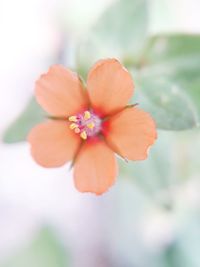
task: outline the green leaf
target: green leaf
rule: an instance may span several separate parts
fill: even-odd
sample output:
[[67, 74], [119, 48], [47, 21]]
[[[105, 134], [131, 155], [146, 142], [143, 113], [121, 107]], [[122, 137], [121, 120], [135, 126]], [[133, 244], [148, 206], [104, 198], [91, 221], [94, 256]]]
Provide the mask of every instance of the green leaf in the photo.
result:
[[[176, 163], [171, 155], [175, 152], [171, 148], [172, 145], [174, 149], [175, 147], [174, 145], [182, 138], [178, 137], [178, 139], [174, 132], [158, 131], [158, 138], [155, 143], [150, 149], [149, 154], [147, 160], [138, 161], [132, 164], [121, 161], [119, 161], [120, 167], [120, 174], [124, 180], [124, 176], [128, 178], [130, 182], [135, 184], [139, 186], [147, 195], [154, 195], [160, 190], [164, 188], [168, 188], [170, 186], [171, 180], [169, 179], [172, 175], [173, 179], [174, 184], [177, 178], [177, 173], [174, 177], [173, 169]], [[179, 135], [182, 133], [180, 131]]]
[[7, 143], [13, 143], [22, 141], [26, 140], [27, 135], [31, 129], [33, 127], [37, 124], [41, 122], [44, 118], [46, 114], [40, 107], [36, 102], [34, 98], [31, 98], [25, 109], [22, 113], [7, 130], [4, 135], [3, 141]]
[[[198, 156], [200, 145], [199, 130], [189, 131], [169, 132], [160, 130], [158, 133], [158, 138], [153, 146], [150, 148], [147, 160], [140, 161], [127, 164], [127, 163], [120, 161], [120, 174], [122, 183], [127, 177], [128, 182], [138, 186], [142, 192], [145, 191], [145, 194], [152, 197], [158, 204], [162, 204], [166, 208], [170, 208], [170, 201], [174, 202], [176, 200], [171, 196], [173, 195], [171, 189], [176, 187], [185, 186], [191, 184], [191, 180], [193, 185], [198, 181], [199, 173], [199, 156]], [[195, 149], [191, 144], [191, 140], [195, 145]], [[175, 192], [173, 197], [178, 197]], [[187, 211], [185, 216], [188, 217]], [[182, 207], [185, 209], [184, 203]], [[182, 205], [179, 202], [178, 205]], [[193, 174], [191, 178], [191, 173]]]
[[147, 36], [148, 24], [148, 19], [147, 0], [121, 0], [113, 3], [99, 19], [87, 37], [80, 44], [78, 58], [78, 68], [81, 75], [85, 76], [90, 66], [96, 61], [102, 58], [112, 57], [116, 57], [122, 61], [126, 61], [127, 65], [130, 58], [131, 58], [131, 62], [136, 62], [139, 57], [142, 47]]
[[142, 57], [140, 61], [141, 67], [140, 71], [143, 76], [147, 76], [153, 78], [159, 77], [163, 77], [173, 79], [177, 81], [191, 81], [199, 77], [200, 71], [200, 35], [175, 34], [167, 35], [161, 35], [151, 38], [147, 44], [146, 48]]
[[48, 228], [44, 228], [32, 242], [28, 247], [21, 248], [17, 254], [9, 259], [4, 263], [0, 265], [2, 267], [28, 267], [26, 266], [33, 267], [42, 267], [46, 266], [51, 267], [65, 267], [69, 266], [67, 262], [68, 262], [68, 257], [65, 252], [64, 248], [52, 231]]
[[[168, 130], [182, 130], [190, 128], [198, 127], [200, 122], [200, 105], [197, 99], [200, 101], [200, 97], [197, 92], [197, 98], [195, 101], [195, 91], [197, 91], [195, 87], [188, 87], [186, 91], [185, 88], [179, 84], [164, 79], [158, 78], [155, 80], [147, 79], [143, 79], [139, 80], [136, 92], [134, 97], [134, 101], [139, 103], [139, 105], [147, 111], [151, 113], [156, 122], [158, 128]], [[198, 90], [199, 92], [200, 86]]]
[[193, 104], [193, 108], [195, 109], [197, 120], [197, 126], [200, 126], [200, 78], [194, 80], [193, 81], [186, 84], [182, 85], [183, 86], [186, 93], [186, 94], [190, 96], [191, 101]]
[[170, 130], [182, 130], [200, 126], [200, 81], [199, 77], [200, 71], [200, 35], [190, 35], [180, 34], [178, 35], [169, 35], [157, 36], [150, 39], [138, 66], [138, 72], [135, 74], [138, 85], [138, 89], [136, 92], [137, 101], [148, 111], [152, 114], [156, 121], [158, 128]]

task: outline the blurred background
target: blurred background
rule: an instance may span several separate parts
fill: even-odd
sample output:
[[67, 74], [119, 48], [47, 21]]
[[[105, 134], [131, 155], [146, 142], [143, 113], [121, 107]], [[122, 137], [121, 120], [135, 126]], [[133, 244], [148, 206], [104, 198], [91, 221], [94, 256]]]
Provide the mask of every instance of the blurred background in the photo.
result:
[[[121, 1], [109, 0], [0, 0], [0, 182], [0, 267], [162, 267], [200, 267], [200, 137], [199, 133], [200, 103], [200, 20], [199, 14], [200, 0], [125, 0]], [[158, 127], [158, 139], [145, 162], [124, 163], [120, 161], [120, 175], [116, 183], [107, 193], [99, 197], [89, 194], [80, 194], [73, 186], [72, 174], [68, 165], [58, 169], [45, 169], [37, 165], [30, 156], [29, 146], [24, 140], [31, 123], [39, 121], [40, 112], [31, 101], [35, 81], [41, 73], [46, 72], [51, 64], [60, 63], [77, 71], [84, 77], [88, 69], [97, 59], [112, 56], [119, 58], [131, 72], [136, 82], [136, 95], [132, 102], [141, 101], [141, 105], [155, 117]]]

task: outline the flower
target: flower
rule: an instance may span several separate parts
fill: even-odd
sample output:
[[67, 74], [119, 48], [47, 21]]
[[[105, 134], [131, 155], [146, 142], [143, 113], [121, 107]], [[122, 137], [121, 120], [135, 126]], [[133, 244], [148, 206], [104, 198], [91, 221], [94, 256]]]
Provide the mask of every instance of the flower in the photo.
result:
[[134, 105], [126, 105], [133, 94], [134, 86], [131, 76], [125, 68], [115, 59], [105, 59], [97, 62], [91, 69], [88, 75], [87, 82], [87, 90], [80, 79], [76, 74], [60, 65], [53, 65], [46, 74], [42, 75], [36, 83], [35, 91], [36, 99], [43, 109], [51, 115], [48, 121], [38, 125], [32, 129], [28, 137], [31, 147], [31, 152], [33, 157], [37, 163], [45, 167], [58, 167], [64, 165], [67, 161], [72, 161], [74, 168], [74, 182], [77, 189], [81, 192], [92, 192], [99, 195], [105, 192], [114, 182], [118, 173], [115, 153], [125, 159], [134, 160], [142, 160], [146, 159], [148, 149], [154, 142], [157, 136], [155, 124], [150, 115]]

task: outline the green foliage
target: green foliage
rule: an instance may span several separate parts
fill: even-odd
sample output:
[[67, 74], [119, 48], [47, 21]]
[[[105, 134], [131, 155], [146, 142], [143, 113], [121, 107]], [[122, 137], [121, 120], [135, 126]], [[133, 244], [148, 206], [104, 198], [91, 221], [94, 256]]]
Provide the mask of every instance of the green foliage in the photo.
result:
[[148, 43], [138, 66], [137, 78], [138, 86], [138, 99], [147, 111], [151, 112], [157, 122], [158, 127], [162, 129], [173, 130], [179, 130], [191, 128], [200, 126], [200, 81], [199, 77], [200, 71], [200, 35], [189, 35], [177, 34], [175, 35], [169, 35], [157, 36], [150, 39]]
[[[130, 181], [137, 185], [138, 183], [140, 188], [145, 191], [145, 195], [155, 195], [157, 191], [161, 190], [170, 186], [170, 181], [169, 177], [173, 176], [173, 169], [175, 165], [175, 162], [173, 162], [173, 155], [174, 151], [170, 149], [170, 144], [175, 146], [175, 144], [177, 141], [173, 132], [159, 131], [159, 137], [151, 149], [147, 160], [139, 161], [135, 164], [128, 164], [120, 160], [119, 162], [120, 166], [120, 173], [126, 176], [131, 178]], [[181, 140], [180, 135], [178, 140]]]
[[78, 69], [80, 74], [85, 78], [87, 71], [93, 63], [101, 58], [110, 58], [115, 57], [123, 61], [129, 62], [129, 58], [136, 63], [139, 58], [141, 51], [147, 37], [148, 25], [148, 11], [147, 0], [120, 0], [111, 5], [99, 19], [87, 36], [80, 44], [77, 58], [78, 62]]
[[152, 80], [160, 77], [164, 77], [171, 80], [182, 81], [190, 82], [199, 77], [200, 71], [200, 35], [178, 34], [170, 34], [166, 35], [161, 35], [150, 38], [148, 42], [144, 51], [143, 55], [140, 60], [140, 69], [143, 76], [151, 77]]
[[66, 255], [63, 247], [52, 232], [48, 228], [44, 228], [39, 234], [32, 242], [31, 244], [26, 247], [21, 249], [16, 255], [7, 260], [4, 264], [0, 265], [2, 267], [38, 267], [42, 267], [46, 266], [51, 267], [67, 267], [68, 265]]
[[[196, 88], [190, 87], [191, 89], [190, 91], [188, 86], [187, 90], [181, 85], [175, 82], [159, 77], [155, 79], [151, 80], [152, 79], [140, 78], [138, 80], [138, 84], [133, 101], [138, 102], [142, 108], [151, 113], [156, 122], [158, 128], [168, 130], [182, 130], [191, 128], [198, 127], [200, 122], [200, 103], [197, 99], [193, 99], [193, 95]], [[200, 86], [198, 90], [200, 94]]]
[[4, 135], [4, 142], [9, 143], [13, 143], [22, 141], [26, 140], [27, 135], [31, 129], [33, 127], [39, 123], [43, 120], [46, 113], [44, 112], [36, 102], [34, 98], [31, 98], [25, 109], [14, 122], [7, 130]]
[[[176, 132], [158, 131], [158, 138], [155, 143], [151, 148], [149, 153], [148, 160], [140, 161], [134, 164], [127, 164], [120, 160], [120, 168], [121, 166], [120, 174], [123, 174], [125, 176], [131, 177], [130, 182], [131, 180], [134, 184], [138, 184], [140, 188], [155, 197], [158, 192], [162, 191], [174, 186], [187, 182], [190, 173], [193, 173], [198, 179], [199, 167], [199, 163], [198, 152], [200, 148], [199, 130], [194, 130], [192, 131], [182, 131]], [[195, 150], [191, 143], [191, 139], [195, 144]], [[162, 198], [166, 196], [161, 194]]]

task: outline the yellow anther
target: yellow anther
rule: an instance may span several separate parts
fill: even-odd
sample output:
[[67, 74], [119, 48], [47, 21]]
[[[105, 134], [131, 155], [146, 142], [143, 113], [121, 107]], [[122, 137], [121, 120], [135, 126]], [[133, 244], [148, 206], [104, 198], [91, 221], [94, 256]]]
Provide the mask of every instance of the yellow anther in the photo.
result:
[[78, 134], [79, 132], [80, 134], [80, 129], [79, 128], [75, 128], [74, 131], [74, 132]]
[[86, 131], [82, 131], [84, 132], [81, 132], [80, 137], [85, 140], [87, 139], [87, 135]]
[[67, 119], [72, 122], [77, 122], [77, 117], [75, 116], [71, 116]]
[[96, 125], [92, 122], [90, 123], [88, 123], [87, 126], [89, 129], [93, 129], [95, 126]]
[[78, 124], [74, 123], [72, 123], [71, 125], [70, 123], [70, 127], [69, 125], [70, 129], [74, 130], [72, 129], [78, 128]]
[[91, 118], [91, 113], [89, 111], [85, 111], [84, 114], [84, 120], [87, 120]]

